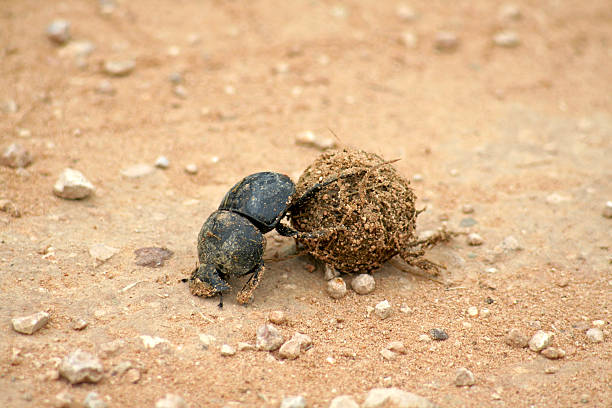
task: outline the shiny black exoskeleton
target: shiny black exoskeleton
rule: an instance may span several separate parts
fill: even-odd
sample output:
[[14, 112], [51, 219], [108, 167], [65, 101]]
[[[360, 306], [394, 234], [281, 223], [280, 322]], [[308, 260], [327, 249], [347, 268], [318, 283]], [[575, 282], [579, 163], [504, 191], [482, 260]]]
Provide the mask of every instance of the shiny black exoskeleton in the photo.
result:
[[252, 293], [259, 283], [264, 271], [263, 253], [266, 245], [264, 234], [274, 229], [284, 236], [307, 239], [317, 237], [317, 233], [301, 233], [280, 222], [291, 209], [302, 205], [325, 186], [338, 180], [334, 178], [314, 186], [297, 199], [293, 197], [296, 191], [294, 184], [288, 176], [272, 172], [260, 172], [248, 176], [232, 187], [224, 197], [218, 210], [212, 213], [203, 225], [198, 236], [198, 254], [200, 266], [195, 269], [189, 281], [191, 291], [194, 295], [210, 297], [219, 294], [221, 299], [218, 306], [223, 307], [222, 294], [231, 289], [226, 279], [230, 276], [251, 276], [236, 298], [241, 303], [247, 303], [251, 298]]

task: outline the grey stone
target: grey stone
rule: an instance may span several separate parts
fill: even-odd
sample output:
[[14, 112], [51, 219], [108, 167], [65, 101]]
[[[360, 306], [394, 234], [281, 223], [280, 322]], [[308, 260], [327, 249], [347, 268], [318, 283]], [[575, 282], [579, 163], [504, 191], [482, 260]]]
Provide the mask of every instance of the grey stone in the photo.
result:
[[49, 24], [46, 29], [46, 34], [49, 39], [57, 44], [62, 45], [69, 41], [71, 37], [70, 32], [70, 22], [66, 20], [60, 19], [56, 19]]
[[306, 399], [302, 396], [291, 396], [289, 397], [285, 397], [282, 401], [280, 407], [281, 408], [304, 408], [307, 406]]
[[111, 60], [104, 62], [103, 69], [106, 74], [117, 77], [126, 76], [130, 74], [134, 70], [135, 66], [135, 61], [130, 59], [125, 60]]
[[466, 228], [471, 227], [477, 224], [477, 222], [474, 218], [468, 217], [467, 218], [463, 218], [460, 222], [459, 226], [463, 228]]
[[430, 337], [434, 340], [441, 341], [447, 340], [449, 336], [448, 335], [445, 331], [444, 329], [438, 328], [434, 328], [429, 331], [429, 333]]
[[75, 384], [84, 382], [97, 383], [102, 379], [103, 371], [103, 366], [99, 359], [91, 354], [78, 349], [77, 349], [62, 360], [59, 370], [61, 376], [67, 379], [71, 384]]
[[553, 334], [549, 332], [545, 332], [539, 329], [530, 340], [528, 344], [530, 349], [533, 351], [538, 352], [550, 346], [552, 342], [553, 338]]
[[454, 383], [457, 387], [471, 386], [475, 384], [475, 378], [472, 372], [466, 368], [462, 368], [457, 369], [455, 378]]
[[518, 251], [523, 249], [521, 245], [517, 239], [513, 236], [511, 235], [504, 238], [501, 244], [502, 249], [506, 250], [507, 251]]
[[49, 320], [50, 316], [48, 313], [41, 311], [34, 314], [27, 316], [22, 317], [18, 317], [11, 319], [11, 322], [14, 330], [20, 333], [29, 335], [34, 333], [47, 324]]
[[91, 393], [88, 393], [84, 401], [84, 408], [107, 408], [108, 404], [100, 397], [98, 393], [94, 392], [89, 392]]
[[140, 248], [134, 251], [136, 257], [135, 261], [137, 265], [155, 268], [162, 267], [165, 261], [169, 259], [173, 256], [173, 251], [166, 248], [154, 247], [143, 247], [145, 248]]
[[375, 313], [379, 318], [383, 320], [391, 316], [392, 312], [392, 308], [390, 304], [387, 300], [386, 300], [379, 302], [375, 307]]
[[165, 397], [157, 401], [154, 408], [187, 408], [187, 404], [183, 398], [177, 395], [168, 393]]
[[362, 408], [383, 408], [387, 407], [400, 408], [436, 408], [437, 405], [425, 398], [415, 394], [395, 388], [377, 388], [369, 391], [363, 404], [362, 403]]
[[506, 344], [512, 347], [519, 348], [524, 348], [528, 346], [529, 340], [526, 336], [524, 336], [518, 329], [514, 328], [508, 332], [508, 334], [505, 339]]
[[375, 287], [375, 280], [373, 276], [369, 274], [358, 274], [351, 282], [351, 286], [355, 292], [361, 295], [365, 295], [370, 293], [374, 291]]
[[352, 396], [344, 395], [340, 395], [342, 396], [335, 397], [330, 403], [329, 408], [359, 408], [359, 404], [356, 402]]
[[271, 351], [277, 350], [283, 343], [283, 337], [278, 329], [274, 326], [270, 324], [264, 324], [257, 329], [256, 342], [256, 347], [258, 350]]
[[1, 165], [13, 168], [23, 168], [27, 166], [32, 162], [32, 158], [29, 152], [21, 145], [17, 143], [13, 143], [7, 146], [0, 157], [0, 163]]
[[61, 174], [54, 186], [53, 191], [56, 196], [66, 199], [72, 199], [74, 200], [83, 199], [89, 196], [93, 192], [94, 187], [85, 177], [81, 172], [67, 167]]
[[347, 294], [347, 290], [345, 281], [342, 278], [338, 277], [327, 282], [326, 291], [330, 297], [335, 299], [339, 299], [343, 297]]

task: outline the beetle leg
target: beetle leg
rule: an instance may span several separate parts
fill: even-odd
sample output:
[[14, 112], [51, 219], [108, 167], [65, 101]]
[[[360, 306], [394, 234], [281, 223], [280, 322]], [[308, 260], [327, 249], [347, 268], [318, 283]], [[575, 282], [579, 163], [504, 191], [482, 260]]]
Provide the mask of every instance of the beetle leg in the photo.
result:
[[301, 232], [279, 222], [275, 230], [281, 235], [286, 237], [290, 237], [298, 239], [316, 239], [330, 234], [339, 229], [339, 228], [332, 229], [328, 229], [320, 230], [312, 232]]
[[255, 267], [248, 280], [240, 291], [237, 296], [237, 301], [242, 304], [248, 303], [252, 298], [252, 293], [257, 287], [264, 273], [265, 268], [263, 261]]
[[195, 269], [189, 281], [190, 289], [193, 295], [206, 297], [210, 297], [220, 293], [229, 291], [231, 288], [227, 282], [222, 277], [220, 273], [213, 264], [207, 264]]

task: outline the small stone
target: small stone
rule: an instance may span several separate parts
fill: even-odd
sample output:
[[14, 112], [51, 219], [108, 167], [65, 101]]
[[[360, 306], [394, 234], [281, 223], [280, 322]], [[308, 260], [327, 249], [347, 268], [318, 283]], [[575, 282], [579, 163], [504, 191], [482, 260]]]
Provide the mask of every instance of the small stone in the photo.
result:
[[429, 335], [425, 334], [421, 334], [418, 339], [422, 342], [430, 342], [432, 341], [432, 337]]
[[125, 345], [125, 341], [121, 339], [118, 339], [100, 344], [99, 348], [102, 358], [107, 358], [115, 354]]
[[168, 79], [171, 83], [175, 85], [182, 84], [184, 81], [184, 79], [181, 73], [179, 72], [172, 72], [168, 77]]
[[84, 58], [88, 57], [95, 49], [95, 45], [89, 41], [74, 41], [69, 44], [61, 49], [58, 54], [63, 57]]
[[513, 31], [503, 31], [494, 35], [493, 40], [494, 44], [500, 47], [511, 48], [518, 46], [520, 42], [519, 36]]
[[417, 38], [415, 34], [411, 32], [407, 31], [405, 31], [400, 34], [399, 40], [400, 44], [401, 44], [407, 48], [415, 48], [417, 44]]
[[511, 235], [504, 238], [500, 245], [503, 250], [510, 251], [519, 251], [523, 249], [521, 245], [517, 239], [513, 236]]
[[104, 244], [95, 244], [91, 246], [90, 245], [89, 250], [90, 256], [96, 261], [98, 261], [102, 263], [108, 260], [117, 253], [119, 252], [119, 249], [108, 246]]
[[70, 40], [70, 24], [67, 20], [59, 19], [54, 20], [47, 26], [46, 31], [47, 37], [52, 41], [60, 45], [64, 44]]
[[393, 341], [388, 344], [386, 348], [389, 350], [399, 354], [406, 354], [406, 349], [404, 345], [401, 341]]
[[353, 397], [348, 395], [340, 395], [342, 396], [335, 397], [330, 403], [329, 408], [359, 408], [359, 404], [355, 401]]
[[49, 322], [50, 316], [48, 313], [42, 311], [36, 313], [32, 315], [22, 317], [18, 317], [11, 319], [13, 329], [19, 333], [31, 335], [43, 327]]
[[131, 369], [133, 364], [129, 361], [123, 361], [113, 367], [110, 374], [113, 376], [117, 376], [117, 375], [121, 376]]
[[489, 309], [487, 308], [482, 308], [480, 311], [480, 316], [484, 318], [485, 318], [489, 317], [491, 313]]
[[156, 336], [142, 335], [138, 337], [140, 337], [143, 343], [143, 346], [147, 349], [152, 349], [156, 347], [161, 344], [167, 344], [170, 342], [166, 339], [162, 338]]
[[307, 335], [297, 332], [292, 336], [291, 340], [296, 341], [300, 344], [302, 351], [306, 350], [311, 347], [313, 343], [311, 338]]
[[479, 246], [483, 244], [484, 242], [483, 238], [478, 234], [476, 233], [470, 233], [468, 236], [466, 241], [468, 245], [473, 246]]
[[511, 20], [519, 20], [521, 17], [521, 12], [519, 6], [515, 4], [504, 4], [500, 9], [498, 15], [500, 20], [510, 21]]
[[75, 402], [74, 398], [71, 394], [66, 391], [62, 391], [55, 396], [55, 400], [54, 407], [59, 408], [71, 408], [75, 406]]
[[405, 313], [403, 314], [408, 314], [412, 313], [412, 309], [408, 306], [404, 304], [402, 304], [400, 308], [400, 312]]
[[177, 85], [173, 87], [173, 91], [174, 95], [182, 99], [186, 99], [188, 95], [187, 89], [182, 85]]
[[590, 400], [590, 395], [585, 393], [582, 393], [580, 397], [580, 402], [584, 404], [588, 403]]
[[240, 351], [251, 351], [255, 350], [255, 346], [253, 344], [246, 342], [239, 342], [237, 345], [237, 350]]
[[464, 214], [472, 214], [474, 211], [474, 207], [470, 204], [464, 204], [461, 209]]
[[271, 351], [277, 350], [283, 343], [283, 337], [279, 331], [276, 327], [270, 324], [264, 324], [257, 329], [256, 343], [256, 347], [258, 350]]
[[475, 384], [475, 378], [472, 372], [469, 370], [465, 368], [459, 368], [456, 373], [455, 381], [454, 382], [457, 387], [471, 386]]
[[396, 14], [399, 19], [405, 22], [413, 21], [416, 17], [416, 13], [413, 8], [406, 4], [399, 4], [396, 8]]
[[421, 396], [395, 388], [376, 388], [369, 391], [362, 405], [362, 408], [383, 408], [387, 407], [402, 408], [437, 408], [436, 404]]
[[186, 173], [194, 175], [197, 174], [198, 170], [198, 168], [196, 164], [187, 164], [185, 167], [185, 171]]
[[392, 313], [392, 309], [390, 303], [386, 300], [379, 302], [375, 307], [375, 313], [379, 318], [383, 320], [389, 317]]
[[208, 349], [215, 341], [215, 337], [211, 335], [207, 334], [199, 334], [199, 338], [203, 348], [206, 349]]
[[2, 109], [3, 112], [8, 114], [12, 114], [17, 112], [19, 108], [19, 107], [14, 99], [9, 99], [3, 104]]
[[471, 217], [466, 217], [468, 218], [464, 218], [460, 221], [459, 226], [463, 228], [468, 228], [473, 226], [477, 224], [478, 223], [475, 219]]
[[474, 306], [472, 306], [468, 308], [467, 311], [468, 316], [473, 317], [477, 317], [479, 314], [478, 308]]
[[13, 168], [23, 168], [27, 166], [32, 162], [32, 158], [29, 152], [21, 145], [17, 143], [13, 143], [7, 146], [0, 157], [0, 163], [1, 165]]
[[236, 354], [236, 349], [233, 347], [227, 344], [223, 344], [221, 348], [220, 352], [222, 356], [232, 356]]
[[373, 292], [375, 288], [375, 280], [373, 276], [369, 274], [358, 274], [351, 282], [351, 286], [355, 292], [361, 295], [365, 295]]
[[335, 148], [337, 146], [336, 142], [332, 137], [324, 138], [317, 136], [314, 132], [310, 131], [305, 131], [298, 134], [295, 139], [295, 144], [309, 147], [313, 147], [323, 151], [324, 150]]
[[596, 328], [601, 328], [605, 326], [605, 321], [601, 320], [594, 320], [592, 323], [592, 325]]
[[397, 354], [390, 350], [385, 348], [380, 351], [380, 353], [384, 359], [389, 361], [394, 360], [397, 356]]
[[291, 360], [295, 359], [300, 355], [301, 351], [301, 346], [300, 342], [292, 339], [286, 342], [280, 347], [279, 352], [279, 356], [282, 358]]
[[76, 320], [73, 320], [71, 326], [73, 330], [79, 331], [84, 329], [88, 326], [88, 322], [85, 320], [81, 318], [77, 318]]
[[187, 408], [187, 404], [183, 398], [177, 395], [173, 394], [166, 394], [165, 397], [157, 401], [154, 408]]
[[86, 198], [92, 193], [94, 189], [93, 185], [89, 182], [81, 172], [67, 167], [61, 174], [54, 186], [53, 191], [56, 196], [66, 199], [77, 200]]
[[124, 379], [128, 382], [130, 383], [137, 384], [141, 377], [141, 374], [139, 370], [135, 368], [129, 368], [125, 373]]
[[442, 31], [444, 32], [437, 32], [434, 43], [435, 49], [441, 52], [451, 52], [457, 49], [459, 45], [459, 40], [456, 34], [452, 32]]
[[612, 201], [607, 201], [604, 208], [602, 212], [602, 216], [606, 218], [612, 218]]
[[111, 81], [110, 81], [106, 79], [101, 81], [100, 82], [96, 88], [95, 91], [100, 94], [105, 95], [113, 95], [117, 92]]
[[271, 311], [268, 316], [268, 320], [272, 323], [277, 324], [282, 324], [286, 323], [286, 317], [284, 312], [279, 310], [274, 310], [276, 311]]
[[343, 297], [347, 294], [347, 290], [345, 281], [341, 277], [337, 277], [327, 282], [326, 292], [334, 299], [339, 299]]
[[84, 408], [106, 408], [109, 406], [108, 405], [104, 400], [100, 398], [99, 394], [95, 392], [91, 392], [89, 393], [88, 393], [84, 401]]
[[97, 383], [102, 379], [103, 373], [103, 366], [99, 359], [91, 354], [78, 349], [77, 349], [63, 359], [59, 368], [60, 375], [68, 380], [72, 384], [76, 384], [84, 382]]
[[547, 374], [554, 374], [558, 372], [559, 371], [559, 367], [555, 366], [547, 366], [544, 371]]
[[306, 399], [302, 396], [292, 396], [288, 397], [285, 397], [282, 401], [280, 407], [281, 408], [306, 408], [307, 404], [306, 403]]
[[169, 160], [164, 156], [160, 156], [156, 159], [155, 163], [155, 167], [157, 167], [163, 169], [167, 169], [169, 166]]
[[604, 335], [603, 331], [599, 328], [591, 328], [587, 330], [586, 335], [589, 341], [593, 343], [600, 343], [604, 341]]
[[331, 266], [327, 264], [325, 264], [324, 273], [324, 280], [329, 281], [339, 276], [340, 276], [340, 272], [339, 272], [334, 268]]
[[154, 268], [163, 267], [165, 260], [169, 259], [173, 256], [173, 252], [167, 248], [153, 247], [143, 247], [145, 248], [140, 248], [134, 251], [136, 257], [135, 261], [137, 265], [142, 266]]
[[105, 62], [103, 66], [104, 72], [108, 75], [116, 77], [120, 77], [129, 75], [135, 68], [135, 61], [130, 59], [125, 60], [110, 60]]
[[566, 354], [564, 350], [557, 348], [551, 347], [549, 347], [541, 351], [541, 354], [545, 357], [549, 359], [560, 359], [564, 358]]
[[430, 337], [434, 340], [441, 341], [447, 340], [449, 337], [445, 330], [440, 328], [434, 328], [429, 331], [429, 333]]
[[545, 332], [541, 330], [538, 330], [531, 339], [528, 344], [530, 349], [535, 352], [539, 352], [544, 349], [550, 346], [552, 342], [553, 338], [553, 334], [549, 332]]
[[154, 167], [147, 164], [141, 164], [137, 164], [121, 170], [121, 174], [128, 178], [140, 178], [151, 174], [155, 171]]

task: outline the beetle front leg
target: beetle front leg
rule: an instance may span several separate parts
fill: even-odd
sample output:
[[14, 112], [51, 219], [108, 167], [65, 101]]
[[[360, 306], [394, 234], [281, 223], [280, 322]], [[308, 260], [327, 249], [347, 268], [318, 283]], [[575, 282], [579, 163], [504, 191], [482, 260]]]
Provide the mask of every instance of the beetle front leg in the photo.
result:
[[245, 304], [251, 301], [253, 292], [258, 286], [260, 281], [263, 276], [265, 269], [263, 261], [259, 265], [254, 268], [254, 270], [248, 280], [238, 294], [236, 298], [239, 303]]

